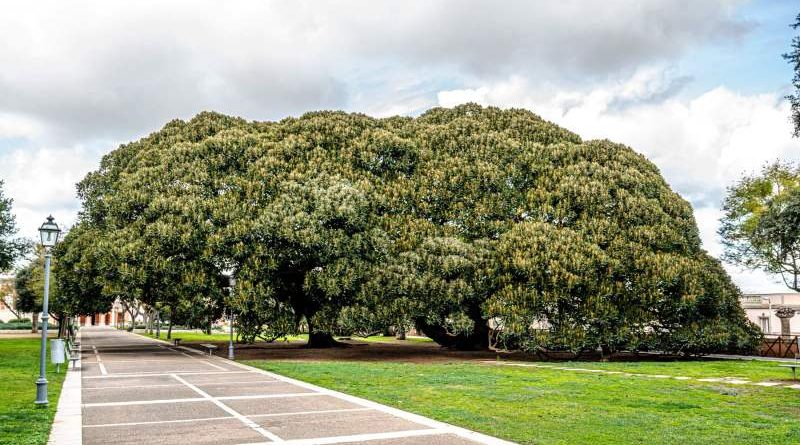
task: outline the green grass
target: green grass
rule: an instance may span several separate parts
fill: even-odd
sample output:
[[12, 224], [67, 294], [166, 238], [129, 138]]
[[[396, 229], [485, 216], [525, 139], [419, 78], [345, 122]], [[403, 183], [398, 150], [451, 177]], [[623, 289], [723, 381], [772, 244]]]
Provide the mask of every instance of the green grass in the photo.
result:
[[382, 343], [430, 343], [434, 341], [427, 337], [415, 336], [407, 336], [406, 340], [398, 340], [393, 336], [381, 336], [373, 336], [364, 338], [362, 337], [350, 337], [352, 340], [369, 342]]
[[[487, 365], [478, 363], [424, 364], [366, 362], [317, 362], [251, 361], [247, 363], [264, 369], [424, 415], [460, 426], [525, 444], [759, 444], [781, 444], [800, 443], [800, 391], [788, 389], [593, 374], [545, 369]], [[767, 369], [749, 362], [687, 362], [667, 364], [650, 363], [582, 363], [587, 367], [616, 367], [676, 375], [705, 375], [714, 373], [747, 377], [749, 372], [766, 373]]]
[[674, 376], [683, 376], [699, 378], [710, 377], [733, 377], [747, 379], [754, 381], [771, 380], [791, 380], [791, 370], [777, 366], [785, 363], [751, 360], [705, 360], [703, 361], [675, 361], [655, 362], [651, 361], [635, 362], [567, 362], [559, 363], [553, 362], [536, 364], [564, 367], [584, 368], [647, 374], [658, 374]]
[[49, 407], [40, 409], [33, 404], [36, 397], [35, 381], [38, 377], [39, 339], [27, 338], [23, 339], [0, 339], [0, 444], [13, 445], [46, 444], [56, 409], [65, 373], [63, 364], [61, 374], [55, 374], [55, 365], [49, 364], [49, 349], [48, 353], [48, 369]]

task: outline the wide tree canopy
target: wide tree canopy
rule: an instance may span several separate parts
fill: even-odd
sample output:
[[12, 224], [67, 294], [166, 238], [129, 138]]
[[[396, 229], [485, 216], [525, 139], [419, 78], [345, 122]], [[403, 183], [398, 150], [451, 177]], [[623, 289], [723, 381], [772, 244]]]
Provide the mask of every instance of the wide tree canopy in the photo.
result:
[[[201, 307], [214, 317], [224, 305], [236, 307], [249, 330], [274, 333], [306, 325], [312, 344], [330, 345], [331, 333], [364, 321], [373, 330], [376, 315], [396, 326], [414, 325], [442, 345], [461, 348], [590, 349], [655, 349], [694, 352], [747, 349], [757, 337], [738, 305], [738, 291], [720, 266], [702, 250], [691, 206], [669, 188], [654, 165], [627, 147], [607, 141], [588, 141], [525, 110], [488, 108], [470, 104], [451, 109], [435, 108], [416, 118], [396, 117], [381, 119], [340, 112], [315, 112], [277, 122], [251, 122], [205, 112], [187, 122], [173, 121], [160, 131], [110, 153], [78, 187], [84, 206], [79, 226], [81, 256], [69, 260], [91, 277], [93, 293], [138, 299], [149, 304]], [[233, 298], [227, 297], [222, 271], [232, 267], [238, 279]]]

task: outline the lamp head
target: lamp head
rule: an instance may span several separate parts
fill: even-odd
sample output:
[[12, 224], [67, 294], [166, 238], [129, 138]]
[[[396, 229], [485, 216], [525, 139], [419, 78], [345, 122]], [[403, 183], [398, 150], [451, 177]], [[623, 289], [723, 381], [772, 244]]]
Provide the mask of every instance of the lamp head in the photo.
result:
[[46, 221], [42, 224], [38, 230], [40, 234], [41, 241], [41, 245], [47, 249], [52, 248], [58, 241], [59, 236], [61, 231], [58, 226], [54, 221], [54, 219], [51, 214], [50, 216], [48, 216]]

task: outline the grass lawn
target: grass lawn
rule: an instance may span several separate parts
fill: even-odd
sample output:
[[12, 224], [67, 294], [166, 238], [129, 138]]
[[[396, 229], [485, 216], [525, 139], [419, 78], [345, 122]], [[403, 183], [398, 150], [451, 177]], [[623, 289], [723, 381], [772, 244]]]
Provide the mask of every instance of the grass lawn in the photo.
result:
[[407, 336], [406, 340], [398, 340], [393, 336], [384, 336], [381, 335], [377, 336], [373, 336], [364, 338], [362, 337], [351, 337], [352, 340], [369, 342], [386, 343], [430, 343], [434, 341], [428, 337], [416, 336]]
[[[443, 421], [524, 444], [779, 444], [800, 444], [800, 391], [793, 389], [631, 377], [471, 363], [425, 364], [366, 362], [341, 362], [251, 361], [257, 367], [431, 417]], [[710, 375], [750, 377], [768, 376], [775, 363], [726, 362], [633, 363], [569, 363], [577, 367], [612, 368], [672, 375]], [[787, 371], [777, 373], [785, 378]]]
[[562, 362], [536, 363], [540, 365], [546, 365], [604, 370], [646, 374], [658, 374], [674, 376], [683, 376], [699, 378], [712, 377], [733, 377], [747, 379], [752, 381], [775, 380], [791, 380], [791, 370], [777, 366], [785, 363], [751, 360], [705, 360], [703, 361], [674, 361], [656, 362], [652, 361], [632, 362]]
[[14, 339], [0, 339], [0, 444], [7, 445], [35, 444], [40, 445], [46, 444], [56, 409], [65, 373], [63, 364], [61, 374], [55, 374], [55, 365], [49, 364], [49, 349], [48, 352], [48, 373], [49, 407], [40, 409], [33, 404], [36, 397], [35, 381], [38, 377], [39, 367], [38, 361], [40, 340], [32, 338]]

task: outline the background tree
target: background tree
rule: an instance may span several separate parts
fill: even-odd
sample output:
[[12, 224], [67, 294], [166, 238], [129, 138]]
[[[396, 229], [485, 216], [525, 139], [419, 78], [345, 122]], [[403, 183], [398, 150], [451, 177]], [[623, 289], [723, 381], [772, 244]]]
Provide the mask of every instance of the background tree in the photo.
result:
[[66, 233], [61, 241], [54, 249], [54, 257], [58, 258], [58, 267], [53, 269], [53, 282], [57, 284], [59, 292], [55, 294], [52, 302], [64, 312], [74, 316], [81, 315], [92, 315], [110, 311], [113, 303], [113, 295], [103, 293], [102, 281], [100, 274], [100, 264], [103, 259], [98, 253], [96, 241], [100, 238], [100, 234], [92, 230], [85, 224], [77, 224]]
[[800, 166], [783, 163], [775, 163], [764, 167], [759, 174], [746, 176], [729, 188], [723, 205], [724, 215], [722, 219], [720, 232], [725, 248], [724, 260], [751, 269], [760, 269], [772, 274], [779, 274], [788, 288], [800, 292], [800, 223], [798, 216], [798, 207], [800, 200]]
[[[15, 278], [15, 285], [17, 292], [17, 310], [24, 312], [32, 313], [32, 332], [36, 332], [39, 315], [43, 310], [44, 290], [44, 249], [40, 246], [36, 246], [35, 250], [36, 256], [25, 265], [18, 269]], [[64, 315], [70, 313], [64, 306], [64, 301], [59, 298], [60, 293], [58, 280], [52, 279], [58, 268], [58, 262], [54, 260], [51, 263], [51, 268], [50, 295], [50, 300], [48, 308], [49, 315], [53, 316], [52, 321], [62, 320]]]
[[12, 268], [16, 260], [18, 259], [28, 251], [29, 243], [23, 239], [17, 238], [12, 238], [17, 232], [14, 216], [11, 211], [13, 200], [4, 196], [3, 188], [4, 182], [0, 179], [0, 272], [5, 272]]
[[[783, 55], [784, 59], [792, 65], [794, 73], [792, 84], [795, 92], [787, 97], [791, 105], [791, 117], [794, 127], [794, 137], [800, 137], [800, 36], [795, 36], [792, 41], [790, 52]], [[800, 14], [798, 14], [795, 22], [792, 26], [796, 31], [800, 26]]]

